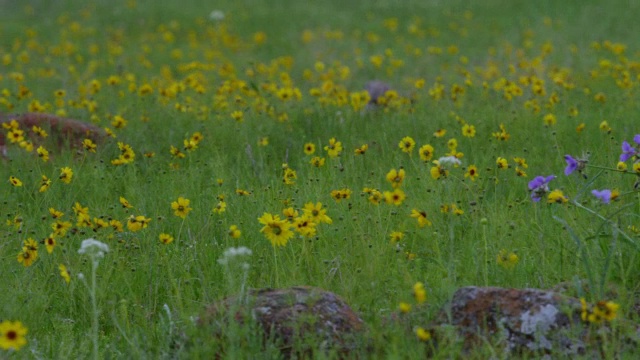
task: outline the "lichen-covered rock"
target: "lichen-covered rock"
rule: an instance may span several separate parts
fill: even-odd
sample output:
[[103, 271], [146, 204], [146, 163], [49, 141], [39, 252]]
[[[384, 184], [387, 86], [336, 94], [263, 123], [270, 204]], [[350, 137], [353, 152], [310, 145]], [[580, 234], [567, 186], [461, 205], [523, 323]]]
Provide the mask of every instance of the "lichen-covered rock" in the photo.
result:
[[585, 345], [581, 331], [581, 304], [577, 299], [566, 297], [554, 292], [534, 289], [510, 289], [491, 287], [465, 287], [456, 291], [450, 303], [441, 316], [441, 322], [448, 322], [457, 327], [459, 333], [463, 338], [465, 346], [468, 349], [488, 338], [497, 340], [510, 352], [531, 352], [539, 354], [549, 353], [571, 355], [584, 353]]
[[[15, 120], [20, 128], [24, 133], [26, 138], [32, 140], [35, 145], [39, 143], [38, 137], [32, 131], [33, 126], [37, 126], [47, 131], [51, 138], [56, 149], [47, 149], [50, 150], [59, 150], [68, 145], [72, 147], [80, 148], [84, 139], [88, 138], [96, 143], [100, 143], [106, 136], [105, 131], [98, 126], [85, 122], [42, 113], [25, 113], [23, 114], [0, 114], [0, 123], [5, 124]], [[6, 156], [6, 148], [5, 129], [0, 129], [0, 151], [2, 156]]]
[[[273, 339], [280, 343], [282, 354], [287, 358], [295, 354], [298, 350], [293, 350], [294, 342], [308, 338], [321, 348], [307, 348], [302, 350], [307, 356], [317, 351], [331, 351], [343, 355], [351, 354], [361, 346], [365, 327], [363, 322], [352, 310], [347, 303], [334, 293], [312, 287], [301, 286], [283, 289], [272, 289], [250, 290], [246, 297], [229, 297], [210, 306], [199, 320], [200, 325], [207, 326], [214, 324], [225, 327], [229, 318], [244, 325], [252, 318], [261, 326], [265, 340]], [[225, 329], [214, 329], [214, 332], [220, 331]]]

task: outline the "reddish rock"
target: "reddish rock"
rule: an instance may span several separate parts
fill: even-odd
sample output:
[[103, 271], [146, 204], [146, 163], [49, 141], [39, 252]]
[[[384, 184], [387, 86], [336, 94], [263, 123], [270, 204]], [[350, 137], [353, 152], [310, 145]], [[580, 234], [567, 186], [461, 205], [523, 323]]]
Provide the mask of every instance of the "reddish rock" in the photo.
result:
[[[245, 300], [238, 297], [227, 298], [208, 307], [205, 314], [199, 319], [200, 326], [213, 326], [214, 337], [218, 337], [226, 328], [230, 310], [234, 311], [233, 320], [245, 325], [252, 318], [261, 326], [265, 341], [272, 339], [279, 343], [282, 354], [286, 358], [301, 356], [312, 356], [317, 351], [332, 351], [344, 356], [354, 353], [362, 344], [365, 326], [362, 320], [356, 315], [345, 301], [333, 293], [314, 287], [301, 286], [284, 289], [271, 289], [251, 290]], [[293, 349], [296, 342], [310, 339], [318, 348], [299, 348]]]
[[[100, 143], [106, 136], [105, 131], [96, 125], [76, 120], [59, 117], [54, 115], [38, 113], [26, 113], [22, 114], [0, 114], [0, 123], [8, 123], [14, 120], [18, 122], [20, 129], [24, 131], [26, 137], [36, 144], [41, 142], [34, 134], [31, 129], [34, 125], [42, 128], [47, 131], [56, 149], [47, 149], [50, 150], [59, 150], [68, 145], [72, 147], [78, 148], [82, 146], [82, 142], [85, 138], [89, 138], [96, 143]], [[0, 132], [0, 152], [6, 157], [6, 140], [5, 136], [6, 130], [3, 128]]]

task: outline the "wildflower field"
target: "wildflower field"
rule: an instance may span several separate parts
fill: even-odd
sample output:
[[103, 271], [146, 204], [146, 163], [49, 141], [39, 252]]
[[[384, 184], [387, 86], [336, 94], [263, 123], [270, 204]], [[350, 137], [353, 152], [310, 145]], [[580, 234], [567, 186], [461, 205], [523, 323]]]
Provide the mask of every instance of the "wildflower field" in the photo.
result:
[[[217, 353], [229, 358], [279, 358], [277, 345], [265, 345], [254, 331], [235, 326], [217, 337], [196, 321], [207, 305], [250, 288], [320, 287], [342, 296], [367, 324], [369, 342], [349, 356], [364, 358], [463, 357], [462, 345], [451, 332], [434, 341], [429, 325], [458, 288], [466, 285], [551, 289], [561, 287], [584, 302], [584, 324], [600, 335], [602, 357], [633, 358], [634, 346], [623, 346], [636, 334], [640, 315], [640, 52], [637, 41], [639, 4], [626, 1], [431, 1], [186, 1], [0, 1], [0, 112], [5, 114], [44, 113], [85, 122], [99, 130], [99, 135], [60, 139], [52, 126], [24, 126], [11, 115], [1, 119], [6, 146], [0, 170], [0, 358], [212, 358]], [[509, 356], [487, 341], [465, 357]], [[391, 88], [374, 100], [364, 87], [372, 80], [384, 81]]]

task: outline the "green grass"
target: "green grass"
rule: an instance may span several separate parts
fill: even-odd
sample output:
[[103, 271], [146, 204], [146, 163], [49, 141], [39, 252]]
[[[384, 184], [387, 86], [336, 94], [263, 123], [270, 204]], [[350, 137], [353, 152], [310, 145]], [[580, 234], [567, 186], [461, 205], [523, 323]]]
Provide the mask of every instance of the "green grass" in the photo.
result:
[[[27, 345], [18, 352], [0, 351], [0, 357], [87, 358], [92, 354], [90, 293], [76, 275], [92, 271], [89, 259], [76, 253], [82, 240], [93, 237], [111, 246], [98, 268], [99, 358], [209, 358], [223, 346], [231, 357], [244, 358], [266, 350], [268, 358], [279, 356], [276, 347], [262, 348], [257, 338], [238, 328], [215, 340], [191, 321], [208, 304], [239, 291], [217, 260], [228, 247], [245, 246], [253, 250], [246, 285], [254, 288], [310, 285], [325, 288], [344, 297], [369, 325], [375, 358], [421, 358], [427, 348], [411, 335], [386, 323], [401, 301], [412, 303], [412, 284], [423, 281], [429, 297], [415, 326], [426, 326], [457, 288], [468, 285], [551, 288], [562, 282], [589, 281], [589, 293], [575, 292], [593, 302], [610, 298], [611, 287], [621, 308], [614, 326], [622, 331], [605, 345], [612, 349], [623, 342], [638, 294], [640, 203], [630, 160], [628, 174], [587, 167], [588, 179], [563, 175], [564, 155], [590, 152], [589, 164], [615, 169], [622, 144], [640, 131], [636, 117], [640, 50], [635, 45], [637, 4], [618, 0], [605, 6], [598, 1], [537, 2], [489, 1], [473, 4], [463, 1], [327, 1], [310, 3], [280, 0], [269, 5], [247, 0], [215, 3], [227, 15], [222, 23], [209, 20], [211, 2], [193, 2], [108, 1], [0, 1], [0, 91], [0, 112], [27, 112], [37, 99], [45, 111], [110, 127], [114, 115], [124, 116], [129, 125], [114, 131], [118, 137], [99, 144], [96, 153], [55, 150], [49, 139], [42, 144], [53, 153], [46, 163], [13, 144], [1, 168], [0, 320], [20, 321], [28, 328]], [[294, 237], [283, 247], [273, 249], [257, 219], [265, 212], [279, 214], [290, 205], [299, 211], [309, 202], [322, 202], [334, 223], [319, 224], [316, 237]], [[348, 96], [373, 78], [388, 81], [407, 102], [370, 112], [352, 109]], [[15, 260], [27, 237], [40, 241], [51, 233], [50, 207], [62, 211], [73, 226], [50, 255], [41, 244], [37, 261], [27, 268]], [[435, 147], [434, 161], [447, 153], [450, 138], [457, 138], [462, 164], [442, 180], [431, 178], [432, 163], [421, 161], [417, 148], [428, 143]], [[385, 174], [402, 166], [407, 174], [401, 187], [408, 197], [400, 206], [369, 203], [363, 187], [392, 191]], [[569, 196], [568, 204], [532, 203], [526, 184], [537, 175], [557, 174], [549, 186]], [[77, 226], [72, 208], [76, 202], [89, 209], [91, 217], [123, 221], [124, 232]], [[309, 92], [329, 80], [343, 88], [347, 103], [324, 105]], [[268, 86], [287, 87], [283, 73], [301, 93], [301, 99], [282, 102]], [[195, 131], [205, 138], [181, 160], [171, 157], [170, 146], [181, 148]], [[137, 154], [134, 163], [118, 166], [110, 164], [119, 154], [117, 142], [129, 144]], [[591, 189], [620, 189], [620, 200], [605, 206], [590, 194]], [[190, 199], [193, 210], [183, 219], [174, 215], [170, 204], [180, 197]], [[308, 141], [316, 145], [316, 156], [326, 157], [325, 167], [313, 168], [302, 149]], [[125, 225], [130, 214], [150, 217], [149, 227], [133, 233]], [[453, 336], [434, 353], [442, 358], [462, 356]], [[512, 269], [497, 265], [496, 257], [503, 248], [520, 259]], [[524, 94], [506, 100], [499, 80], [518, 83]], [[329, 158], [323, 149], [334, 136], [345, 148], [339, 158]], [[536, 95], [520, 78], [534, 76], [544, 81], [545, 95]], [[410, 215], [413, 208], [424, 211], [433, 225], [420, 228]], [[282, 184], [283, 162], [298, 173], [294, 185]], [[407, 135], [417, 142], [412, 154], [403, 153], [397, 145]], [[74, 180], [66, 185], [57, 179], [62, 166], [73, 168]], [[514, 156], [527, 159], [526, 177], [516, 176]], [[331, 190], [350, 188], [351, 198], [335, 202]], [[454, 204], [465, 212], [460, 216], [440, 212], [441, 206]], [[71, 282], [67, 285], [58, 273], [59, 263], [71, 269]], [[480, 176], [474, 182], [463, 176], [468, 166], [476, 165]], [[211, 213], [222, 193], [228, 208], [223, 214]], [[511, 137], [505, 142], [492, 137], [502, 123]], [[37, 192], [42, 174], [53, 180], [48, 192]], [[475, 138], [462, 136], [463, 121], [476, 127]], [[441, 101], [428, 92], [438, 83], [446, 88]], [[180, 85], [185, 88], [173, 97], [161, 96], [161, 91]], [[176, 241], [166, 246], [157, 239], [160, 233], [172, 234]], [[228, 235], [230, 225], [237, 225], [243, 233], [238, 240]], [[222, 86], [241, 82], [247, 87], [226, 93]], [[510, 169], [496, 169], [496, 157], [507, 158]], [[406, 234], [398, 244], [389, 242], [393, 230]], [[454, 84], [465, 90], [455, 102], [450, 96]], [[134, 90], [149, 83], [154, 93], [144, 96]], [[364, 156], [356, 156], [353, 150], [366, 143], [370, 147]], [[474, 355], [480, 358], [497, 350], [488, 345]], [[555, 114], [558, 124], [545, 126], [544, 115]], [[369, 59], [377, 54], [386, 58], [379, 69]], [[20, 84], [31, 90], [31, 97], [18, 98]], [[135, 208], [125, 210], [117, 200], [123, 195]], [[244, 122], [234, 122], [230, 113], [244, 111]], [[397, 31], [385, 27], [385, 20], [397, 18]], [[56, 104], [55, 90], [67, 92], [62, 104]], [[121, 76], [120, 85], [107, 85], [110, 75]], [[9, 176], [20, 178], [23, 187], [11, 187]], [[265, 43], [254, 43], [255, 32], [266, 34]], [[98, 93], [89, 93], [94, 79], [102, 84]], [[314, 35], [307, 44], [302, 40], [305, 29]], [[442, 139], [432, 136], [437, 129], [448, 130]], [[627, 46], [623, 53], [614, 53], [615, 43]], [[421, 90], [413, 85], [419, 78], [427, 80]], [[237, 196], [236, 189], [249, 190], [251, 196]], [[78, 104], [95, 101], [95, 111]], [[257, 99], [273, 107], [258, 110]], [[268, 137], [268, 146], [258, 146], [260, 137]], [[597, 93], [606, 95], [605, 103], [594, 100]], [[3, 224], [21, 217], [22, 225]], [[537, 100], [537, 113], [526, 103]], [[612, 130], [599, 129], [605, 119]], [[553, 93], [560, 102], [548, 105]], [[631, 87], [620, 86], [626, 75]], [[546, 43], [553, 51], [542, 54]], [[339, 77], [346, 66], [350, 75]], [[326, 69], [315, 70], [320, 60]]]

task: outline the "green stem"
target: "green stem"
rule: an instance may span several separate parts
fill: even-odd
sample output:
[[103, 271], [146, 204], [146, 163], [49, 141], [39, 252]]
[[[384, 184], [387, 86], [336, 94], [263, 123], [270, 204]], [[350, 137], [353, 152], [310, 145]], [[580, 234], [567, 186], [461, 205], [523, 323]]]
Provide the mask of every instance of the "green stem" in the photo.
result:
[[92, 263], [91, 286], [90, 293], [92, 308], [93, 316], [92, 323], [93, 351], [94, 359], [98, 360], [100, 358], [99, 354], [98, 339], [99, 327], [98, 323], [99, 315], [97, 306], [96, 291], [96, 275], [98, 263], [97, 259], [92, 259]]
[[488, 247], [486, 229], [487, 228], [486, 224], [482, 224], [483, 230], [484, 250], [484, 279], [485, 287], [489, 286], [488, 285]]
[[277, 258], [277, 251], [275, 246], [273, 246], [274, 253], [275, 271], [275, 287], [278, 288], [279, 288], [280, 285], [279, 280], [278, 261]]

